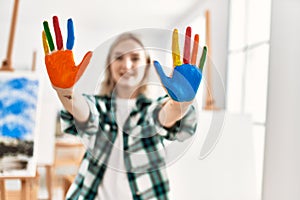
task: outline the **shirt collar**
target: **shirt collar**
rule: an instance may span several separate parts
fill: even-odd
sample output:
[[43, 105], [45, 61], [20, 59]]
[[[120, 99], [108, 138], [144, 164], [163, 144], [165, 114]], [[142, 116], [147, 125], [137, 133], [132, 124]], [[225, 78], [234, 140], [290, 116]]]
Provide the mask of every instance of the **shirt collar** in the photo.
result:
[[[142, 108], [151, 104], [152, 103], [151, 99], [147, 98], [144, 94], [139, 94], [136, 99], [136, 108], [137, 110], [141, 110]], [[111, 103], [111, 107], [114, 112], [116, 109], [116, 95], [114, 92], [111, 96], [111, 100], [110, 98]]]

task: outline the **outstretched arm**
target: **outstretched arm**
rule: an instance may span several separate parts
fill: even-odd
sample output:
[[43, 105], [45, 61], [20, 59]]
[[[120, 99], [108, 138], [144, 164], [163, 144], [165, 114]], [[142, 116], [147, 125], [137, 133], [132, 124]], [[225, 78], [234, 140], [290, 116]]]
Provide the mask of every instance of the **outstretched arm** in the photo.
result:
[[89, 117], [90, 111], [89, 107], [86, 101], [82, 95], [77, 93], [72, 90], [67, 90], [59, 88], [56, 88], [54, 87], [61, 102], [63, 106], [68, 112], [72, 114], [75, 119], [79, 122], [83, 123], [87, 121]]
[[87, 104], [81, 94], [74, 93], [73, 87], [80, 78], [84, 72], [87, 67], [92, 56], [92, 52], [87, 52], [82, 61], [77, 67], [75, 64], [72, 50], [74, 43], [74, 32], [73, 21], [69, 18], [67, 26], [68, 32], [68, 36], [66, 45], [67, 49], [64, 50], [62, 37], [58, 19], [55, 15], [53, 21], [57, 49], [56, 50], [49, 27], [47, 20], [43, 22], [44, 30], [42, 36], [45, 55], [45, 61], [47, 72], [53, 87], [56, 91], [61, 102], [66, 110], [72, 114], [77, 121], [83, 122], [87, 121], [89, 116], [89, 108]]
[[189, 108], [189, 106], [193, 103], [191, 102], [184, 102], [180, 103], [172, 100], [173, 99], [169, 99], [161, 109], [158, 116], [159, 122], [165, 127], [171, 127], [179, 120], [183, 118], [183, 117], [187, 112]]
[[203, 48], [202, 55], [199, 63], [199, 67], [196, 66], [196, 60], [198, 49], [199, 38], [198, 34], [195, 35], [193, 48], [192, 52], [192, 56], [190, 56], [191, 33], [191, 29], [189, 26], [186, 30], [185, 43], [184, 49], [183, 64], [180, 59], [180, 54], [178, 40], [178, 32], [176, 28], [173, 33], [172, 46], [172, 53], [174, 70], [171, 77], [166, 76], [159, 62], [154, 60], [154, 65], [157, 72], [165, 89], [169, 95], [170, 98], [161, 109], [158, 117], [161, 124], [166, 127], [170, 127], [172, 126], [185, 115], [190, 106], [193, 102], [200, 84], [202, 77], [202, 70], [205, 62], [207, 51], [206, 47]]

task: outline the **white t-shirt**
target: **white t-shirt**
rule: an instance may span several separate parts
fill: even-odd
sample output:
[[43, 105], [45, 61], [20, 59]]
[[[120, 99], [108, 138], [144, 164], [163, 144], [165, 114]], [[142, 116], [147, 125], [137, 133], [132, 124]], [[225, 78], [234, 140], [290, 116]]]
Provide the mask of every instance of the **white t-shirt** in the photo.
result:
[[116, 118], [118, 126], [118, 133], [109, 159], [107, 168], [104, 175], [102, 182], [98, 189], [97, 200], [114, 200], [121, 199], [132, 200], [132, 196], [125, 168], [123, 153], [123, 143], [122, 130], [123, 126], [131, 111], [135, 104], [136, 100], [134, 99], [128, 99], [116, 98]]

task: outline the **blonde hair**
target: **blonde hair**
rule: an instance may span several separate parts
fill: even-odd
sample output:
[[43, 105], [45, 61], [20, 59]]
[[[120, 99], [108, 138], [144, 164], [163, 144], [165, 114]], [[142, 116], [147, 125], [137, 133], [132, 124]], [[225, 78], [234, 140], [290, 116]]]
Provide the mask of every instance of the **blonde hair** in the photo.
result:
[[147, 86], [148, 85], [144, 84], [148, 77], [151, 61], [150, 57], [145, 49], [145, 48], [141, 41], [134, 34], [130, 33], [123, 33], [116, 39], [110, 47], [106, 60], [105, 76], [104, 79], [101, 84], [100, 95], [106, 95], [111, 96], [112, 93], [114, 89], [116, 83], [113, 81], [110, 67], [111, 61], [112, 52], [114, 49], [120, 42], [128, 40], [132, 40], [136, 42], [141, 46], [145, 53], [146, 59], [146, 68], [144, 74], [144, 76], [141, 82], [141, 86], [138, 89], [137, 93], [140, 94], [145, 94], [147, 90]]

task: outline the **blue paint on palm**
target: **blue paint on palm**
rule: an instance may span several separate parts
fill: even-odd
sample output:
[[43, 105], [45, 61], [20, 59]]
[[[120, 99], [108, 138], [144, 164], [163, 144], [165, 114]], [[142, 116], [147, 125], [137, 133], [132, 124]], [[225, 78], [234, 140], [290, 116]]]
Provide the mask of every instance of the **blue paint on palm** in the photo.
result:
[[163, 71], [163, 70], [159, 62], [155, 61], [154, 60], [154, 65], [158, 73], [163, 84], [171, 98], [176, 101], [180, 102], [184, 102], [191, 101], [194, 99], [200, 84], [202, 78], [202, 74], [199, 68], [193, 65], [187, 64], [180, 65], [175, 67], [173, 73], [172, 77], [167, 77]]

